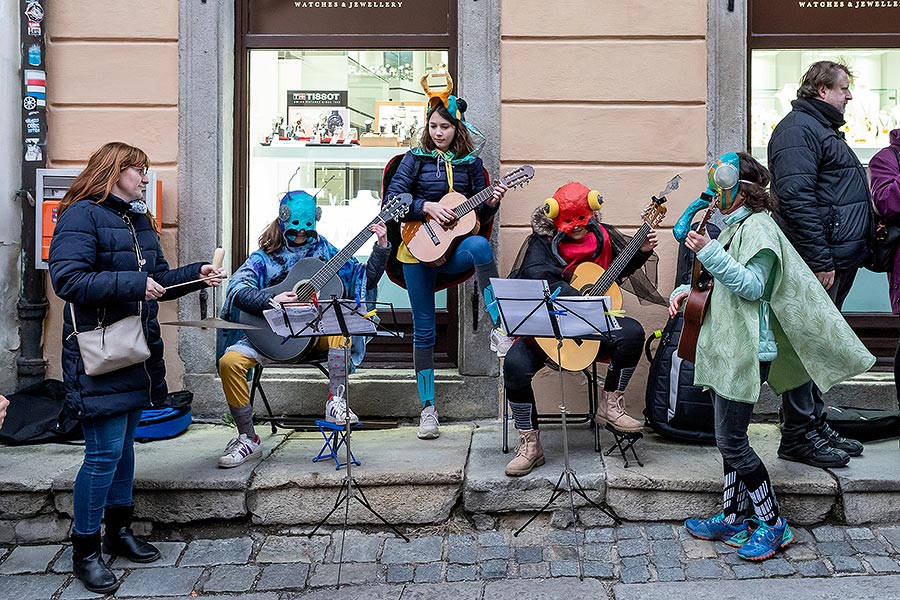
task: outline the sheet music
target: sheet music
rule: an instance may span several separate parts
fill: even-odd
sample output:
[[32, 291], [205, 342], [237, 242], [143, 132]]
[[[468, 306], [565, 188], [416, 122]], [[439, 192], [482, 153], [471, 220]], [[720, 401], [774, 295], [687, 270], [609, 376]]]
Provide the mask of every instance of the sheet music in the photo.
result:
[[[496, 296], [505, 330], [513, 336], [554, 337], [553, 327], [545, 303], [545, 298], [549, 290], [548, 282], [541, 280], [491, 278], [492, 287]], [[561, 333], [565, 338], [588, 337], [620, 328], [614, 317], [604, 314], [609, 311], [610, 301], [608, 296], [560, 296], [553, 300], [554, 309], [561, 314], [556, 314]]]
[[[329, 303], [322, 303], [319, 308], [311, 304], [297, 304], [287, 305], [282, 308], [265, 310], [263, 314], [272, 331], [279, 336], [286, 337], [299, 334], [300, 337], [330, 335], [343, 335], [336, 314]], [[356, 313], [356, 303], [349, 299], [346, 304], [342, 303], [338, 304], [343, 314], [349, 332], [354, 335], [376, 335], [376, 323]], [[286, 314], [289, 324], [284, 321]]]

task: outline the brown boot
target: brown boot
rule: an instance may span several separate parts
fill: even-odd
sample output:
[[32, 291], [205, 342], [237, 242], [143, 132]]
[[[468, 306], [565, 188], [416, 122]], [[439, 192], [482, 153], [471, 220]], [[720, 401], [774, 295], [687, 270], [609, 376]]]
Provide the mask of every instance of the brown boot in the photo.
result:
[[515, 477], [524, 476], [531, 472], [534, 468], [545, 464], [543, 451], [540, 440], [540, 430], [532, 429], [533, 430], [519, 431], [519, 442], [516, 448], [516, 457], [511, 460], [507, 465], [505, 471], [507, 476]]
[[642, 423], [626, 414], [624, 408], [624, 393], [619, 391], [609, 391], [603, 390], [601, 401], [597, 409], [597, 413], [595, 417], [596, 422], [602, 425], [608, 424], [617, 430], [624, 432], [638, 432], [642, 430]]

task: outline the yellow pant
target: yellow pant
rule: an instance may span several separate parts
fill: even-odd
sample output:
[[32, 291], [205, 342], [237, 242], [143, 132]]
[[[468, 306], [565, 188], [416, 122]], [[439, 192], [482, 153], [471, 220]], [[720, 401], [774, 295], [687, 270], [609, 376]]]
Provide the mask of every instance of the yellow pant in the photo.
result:
[[[226, 400], [229, 405], [235, 407], [248, 406], [250, 399], [249, 387], [247, 376], [249, 370], [258, 364], [256, 360], [239, 352], [231, 350], [225, 353], [219, 361], [219, 373]], [[341, 336], [327, 336], [319, 338], [314, 352], [324, 352], [332, 348], [344, 348], [345, 338]]]

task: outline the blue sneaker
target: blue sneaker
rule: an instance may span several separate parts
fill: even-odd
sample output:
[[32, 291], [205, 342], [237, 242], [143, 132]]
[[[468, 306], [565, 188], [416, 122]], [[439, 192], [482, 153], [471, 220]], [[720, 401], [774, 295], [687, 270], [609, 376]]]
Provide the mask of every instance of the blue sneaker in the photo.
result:
[[763, 522], [759, 522], [747, 541], [739, 549], [737, 553], [741, 558], [752, 561], [761, 561], [769, 558], [775, 554], [778, 549], [788, 546], [795, 539], [784, 517], [779, 519], [775, 526], [769, 526]]
[[687, 519], [684, 524], [687, 531], [693, 536], [700, 539], [721, 541], [730, 546], [739, 548], [750, 538], [749, 519], [745, 519], [742, 523], [731, 525], [724, 522], [724, 513], [720, 513], [710, 518], [704, 519]]

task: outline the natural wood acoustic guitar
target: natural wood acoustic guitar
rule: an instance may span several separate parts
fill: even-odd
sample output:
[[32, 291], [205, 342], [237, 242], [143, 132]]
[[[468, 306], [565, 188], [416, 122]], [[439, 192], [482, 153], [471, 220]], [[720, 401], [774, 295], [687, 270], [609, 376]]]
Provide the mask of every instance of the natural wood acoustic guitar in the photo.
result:
[[[696, 351], [700, 328], [705, 318], [714, 281], [713, 277], [706, 271], [695, 256], [693, 267], [691, 289], [685, 302], [683, 316], [683, 326], [677, 349], [678, 356], [683, 360], [695, 363], [696, 357]], [[705, 211], [697, 229], [698, 233], [704, 233], [716, 206], [718, 195], [712, 195], [709, 206]], [[704, 192], [704, 196], [709, 195]]]
[[525, 184], [533, 178], [534, 170], [531, 166], [525, 165], [515, 169], [469, 199], [457, 192], [451, 192], [443, 196], [439, 203], [453, 210], [456, 218], [450, 223], [445, 225], [430, 217], [423, 221], [408, 221], [401, 224], [401, 236], [410, 253], [421, 262], [433, 266], [438, 266], [446, 262], [448, 254], [455, 246], [457, 240], [476, 232], [481, 225], [474, 210], [491, 196], [496, 185], [502, 182], [509, 188], [517, 187]]
[[[586, 262], [579, 265], [574, 271], [570, 284], [579, 291], [582, 296], [609, 296], [612, 310], [620, 310], [623, 304], [622, 292], [616, 282], [625, 268], [643, 244], [649, 232], [662, 221], [666, 213], [666, 196], [677, 188], [681, 178], [677, 175], [667, 184], [666, 189], [657, 196], [653, 196], [651, 202], [642, 210], [641, 217], [643, 222], [624, 250], [621, 251], [606, 269], [594, 263]], [[559, 349], [560, 365], [564, 370], [579, 371], [586, 369], [596, 360], [601, 345], [601, 341], [582, 339], [562, 339], [562, 347], [558, 349], [558, 341], [554, 338], [535, 338], [536, 342], [552, 361], [556, 364]]]

